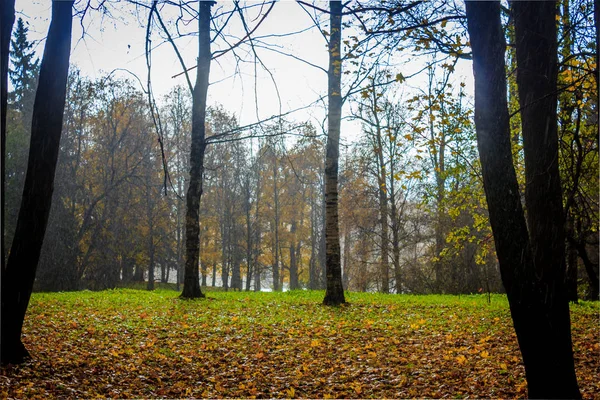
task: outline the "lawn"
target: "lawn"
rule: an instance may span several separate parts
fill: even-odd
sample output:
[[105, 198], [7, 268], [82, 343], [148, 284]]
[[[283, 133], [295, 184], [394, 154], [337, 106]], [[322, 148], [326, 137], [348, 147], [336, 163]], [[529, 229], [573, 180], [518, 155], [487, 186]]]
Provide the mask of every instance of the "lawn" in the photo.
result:
[[[166, 290], [148, 291], [121, 289], [112, 291], [34, 294], [24, 326], [24, 341], [34, 358], [23, 366], [1, 369], [0, 394], [1, 398], [96, 397], [128, 398], [235, 397], [381, 398], [444, 397], [512, 398], [526, 396], [524, 372], [505, 297], [500, 295], [484, 296], [420, 296], [347, 293], [349, 305], [336, 308], [322, 307], [323, 292], [298, 291], [281, 293], [209, 292], [206, 300], [180, 301], [177, 292]], [[600, 398], [600, 332], [598, 303], [582, 302], [571, 307], [576, 365], [580, 387], [584, 398]]]

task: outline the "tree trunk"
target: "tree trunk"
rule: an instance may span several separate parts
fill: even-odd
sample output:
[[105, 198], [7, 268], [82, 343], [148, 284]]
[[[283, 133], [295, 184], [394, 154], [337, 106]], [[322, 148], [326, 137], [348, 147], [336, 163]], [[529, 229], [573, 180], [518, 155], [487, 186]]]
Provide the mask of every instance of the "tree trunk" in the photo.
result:
[[216, 286], [216, 277], [217, 271], [216, 262], [213, 262], [212, 271], [212, 282], [211, 286], [214, 287]]
[[[257, 213], [256, 221], [255, 244], [255, 250], [253, 255], [254, 257], [254, 292], [261, 292], [261, 269], [258, 260], [260, 253], [261, 244], [260, 241], [260, 226], [258, 222], [258, 215]], [[257, 210], [258, 213], [258, 207]]]
[[[389, 247], [388, 202], [386, 182], [386, 173], [385, 162], [383, 156], [383, 150], [379, 120], [376, 112], [377, 104], [375, 101], [374, 116], [376, 120], [376, 133], [378, 168], [378, 183], [379, 205], [381, 232], [381, 280], [382, 284], [381, 291], [388, 294], [390, 289], [389, 280]], [[376, 92], [373, 87], [373, 93], [376, 98]]]
[[[440, 127], [441, 130], [439, 140], [436, 137], [433, 114], [434, 104], [434, 100], [437, 96], [435, 85], [435, 79], [433, 71], [431, 69], [429, 75], [428, 96], [429, 121], [430, 147], [430, 155], [434, 169], [436, 198], [435, 244], [435, 260], [433, 264], [435, 273], [435, 286], [438, 293], [445, 293], [446, 273], [441, 255], [446, 244], [445, 239], [446, 222], [445, 203], [446, 192], [445, 188], [446, 184], [445, 171], [445, 140], [444, 123]], [[444, 102], [441, 100], [442, 113], [443, 115]]]
[[261, 272], [261, 268], [259, 264], [258, 259], [260, 255], [261, 243], [260, 216], [260, 205], [261, 189], [260, 180], [261, 176], [260, 171], [259, 157], [257, 157], [256, 163], [256, 190], [255, 199], [256, 197], [255, 206], [255, 235], [253, 256], [254, 264], [254, 292], [261, 292], [261, 281], [260, 276]]
[[2, 277], [1, 322], [1, 363], [21, 363], [28, 354], [20, 339], [23, 323], [33, 287], [38, 262], [51, 206], [55, 172], [59, 149], [65, 99], [70, 54], [73, 0], [52, 3], [52, 16], [41, 66], [33, 113], [30, 148], [27, 172], [15, 235], [6, 268]]
[[[575, 377], [571, 345], [568, 303], [564, 295], [564, 234], [556, 227], [563, 226], [560, 185], [551, 162], [557, 160], [556, 141], [556, 96], [556, 72], [555, 3], [515, 3], [517, 55], [520, 73], [519, 92], [522, 104], [529, 104], [523, 111], [523, 134], [527, 137], [525, 147], [529, 180], [526, 186], [533, 185], [538, 189], [537, 196], [529, 190], [528, 197], [529, 227], [531, 231], [531, 245], [522, 207], [511, 152], [504, 58], [505, 44], [500, 18], [500, 2], [487, 2], [468, 1], [466, 5], [468, 28], [472, 48], [475, 82], [475, 122], [485, 190], [502, 278], [507, 294], [515, 329], [524, 361], [530, 398], [581, 398]], [[540, 204], [539, 197], [544, 198], [550, 205]], [[544, 128], [539, 132], [534, 117]], [[537, 75], [542, 70], [547, 74], [545, 78]], [[540, 238], [547, 238], [547, 244], [540, 243]], [[546, 214], [550, 209], [557, 213]], [[549, 232], [557, 236], [549, 238]], [[525, 32], [525, 26], [532, 31]]]
[[5, 244], [4, 237], [5, 215], [5, 164], [6, 142], [6, 124], [8, 100], [8, 71], [11, 33], [15, 18], [15, 0], [3, 0], [0, 6], [0, 33], [1, 37], [0, 42], [0, 56], [1, 76], [0, 87], [1, 137], [0, 170], [1, 178], [0, 211], [1, 247], [2, 251], [0, 269], [0, 281], [2, 281], [5, 268]]
[[[558, 161], [557, 110], [557, 57], [556, 2], [514, 2], [513, 7], [515, 26], [517, 65], [517, 79], [522, 118], [523, 144], [525, 159], [527, 220], [535, 270], [531, 276], [538, 296], [533, 300], [537, 303], [536, 321], [527, 321], [535, 323], [539, 334], [530, 339], [532, 347], [522, 346], [525, 362], [530, 397], [547, 398], [554, 396], [565, 398], [581, 397], [577, 384], [573, 358], [569, 308], [565, 287], [565, 239], [562, 194]], [[549, 356], [548, 349], [553, 349], [554, 356]]]
[[239, 247], [238, 232], [237, 226], [233, 225], [235, 218], [232, 218], [232, 222], [233, 238], [232, 243], [233, 245], [231, 249], [232, 255], [232, 270], [231, 287], [234, 291], [237, 290], [241, 290], [242, 286], [241, 277], [241, 266], [240, 268], [241, 260], [241, 255], [239, 251]]
[[274, 201], [274, 224], [273, 229], [274, 235], [273, 246], [273, 250], [274, 261], [272, 269], [273, 277], [273, 290], [277, 291], [281, 290], [280, 284], [279, 239], [279, 196], [277, 183], [278, 177], [277, 155], [273, 146], [273, 179]]
[[202, 278], [201, 286], [207, 287], [207, 275], [206, 270], [204, 264], [202, 267], [201, 280]]
[[[148, 227], [148, 250], [149, 254], [148, 275], [147, 290], [154, 290], [155, 277], [154, 270], [155, 257], [154, 234], [154, 225], [152, 205], [151, 197], [152, 193], [150, 185], [151, 184], [149, 175], [146, 178], [146, 199]], [[164, 268], [163, 266], [162, 277], [164, 277]]]
[[211, 8], [214, 3], [213, 1], [200, 1], [199, 6], [199, 51], [196, 81], [193, 94], [192, 117], [192, 127], [190, 161], [190, 177], [186, 201], [186, 253], [183, 290], [181, 298], [198, 298], [205, 297], [200, 288], [199, 275], [200, 237], [199, 220], [199, 209], [203, 186], [204, 158], [206, 146], [205, 137], [206, 104], [208, 91], [211, 56], [210, 45], [210, 32]]
[[166, 284], [167, 283], [169, 282], [171, 266], [167, 262], [165, 259], [161, 259], [161, 269], [165, 271], [164, 275], [164, 279], [161, 278], [161, 282]]
[[344, 229], [344, 240], [343, 261], [342, 280], [343, 286], [347, 291], [349, 284], [350, 276], [349, 271], [350, 259], [350, 255], [352, 246], [351, 241], [352, 240], [351, 229], [346, 222]]
[[251, 284], [251, 280], [253, 273], [253, 256], [252, 258], [253, 250], [252, 231], [251, 208], [251, 198], [250, 183], [250, 179], [247, 177], [245, 181], [245, 203], [246, 225], [246, 257], [247, 269], [245, 287], [245, 291], [250, 291]]
[[396, 194], [395, 181], [394, 159], [392, 159], [390, 165], [390, 176], [392, 177], [390, 183], [390, 215], [392, 234], [392, 246], [394, 270], [395, 292], [398, 294], [402, 293], [400, 259], [400, 253], [399, 234], [400, 228], [399, 224]]
[[326, 147], [325, 178], [325, 208], [326, 274], [326, 292], [323, 304], [328, 305], [339, 305], [345, 303], [342, 279], [338, 214], [338, 172], [340, 131], [342, 106], [341, 87], [341, 50], [342, 8], [341, 1], [330, 1], [330, 28], [331, 32], [329, 40], [328, 101], [328, 135]]
[[291, 233], [292, 239], [291, 239], [289, 248], [290, 254], [290, 290], [295, 290], [299, 289], [298, 271], [297, 256], [300, 256], [299, 251], [297, 255], [295, 242], [296, 240], [296, 235], [297, 225], [296, 221], [292, 221], [291, 226]]

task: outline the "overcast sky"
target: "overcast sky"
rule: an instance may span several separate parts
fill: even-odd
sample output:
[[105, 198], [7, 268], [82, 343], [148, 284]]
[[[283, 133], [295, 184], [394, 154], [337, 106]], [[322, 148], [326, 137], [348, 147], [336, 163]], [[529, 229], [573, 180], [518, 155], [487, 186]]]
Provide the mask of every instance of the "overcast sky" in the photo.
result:
[[[314, 102], [326, 94], [327, 76], [323, 71], [291, 58], [258, 48], [259, 55], [273, 76], [281, 99], [280, 103], [271, 76], [260, 66], [255, 67], [251, 55], [246, 55], [244, 49], [238, 49], [247, 62], [237, 63], [235, 57], [230, 53], [211, 64], [209, 105], [219, 103], [238, 116], [241, 125], [252, 123], [260, 119], [305, 106]], [[142, 8], [136, 9], [125, 1], [110, 5], [111, 16], [91, 10], [84, 20], [85, 34], [78, 18], [74, 22], [71, 62], [76, 65], [87, 75], [94, 78], [118, 68], [124, 68], [139, 76], [145, 84], [147, 75], [145, 52], [146, 23], [148, 12]], [[155, 26], [153, 31], [152, 72], [152, 84], [157, 100], [178, 84], [186, 85], [184, 76], [171, 78], [183, 69], [169, 43], [161, 44], [160, 28]], [[270, 43], [280, 46], [280, 50], [306, 60], [327, 70], [328, 59], [325, 39], [316, 28], [293, 36], [267, 39]], [[281, 35], [305, 29], [313, 24], [307, 14], [294, 1], [279, 1], [254, 35], [258, 37], [269, 34]], [[17, 17], [21, 16], [29, 25], [29, 39], [37, 41], [37, 50], [41, 57], [50, 15], [50, 2], [46, 0], [16, 0]], [[188, 67], [193, 65], [198, 52], [196, 35], [177, 39], [177, 45]], [[289, 116], [297, 121], [311, 120], [318, 130], [325, 116], [325, 108], [321, 104]], [[468, 93], [472, 93], [471, 63], [460, 62], [455, 79], [465, 81]], [[406, 75], [421, 66], [423, 61], [403, 57], [405, 62], [395, 68]], [[231, 42], [244, 35], [238, 18], [232, 18], [226, 32], [232, 36]], [[361, 128], [357, 123], [343, 122], [342, 135], [347, 140], [352, 140]], [[424, 82], [423, 77], [417, 77], [405, 83], [401, 91], [410, 91]], [[173, 8], [165, 7], [161, 14], [166, 22], [175, 15]], [[230, 2], [220, 2], [212, 9], [216, 13], [230, 8]], [[190, 32], [198, 29], [195, 21], [185, 26], [180, 23], [180, 28]], [[253, 28], [258, 21], [250, 15], [247, 22]], [[174, 25], [169, 24], [170, 34], [175, 35]], [[255, 99], [255, 95], [258, 99], [258, 116]], [[191, 76], [193, 83], [195, 75], [192, 71]], [[321, 6], [328, 7], [326, 1]], [[258, 14], [258, 9], [250, 13]]]

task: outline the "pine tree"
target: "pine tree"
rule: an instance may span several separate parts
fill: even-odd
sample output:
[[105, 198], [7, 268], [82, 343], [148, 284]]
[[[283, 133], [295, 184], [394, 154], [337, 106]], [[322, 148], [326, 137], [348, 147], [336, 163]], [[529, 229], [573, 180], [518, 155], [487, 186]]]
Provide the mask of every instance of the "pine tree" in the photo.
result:
[[25, 25], [23, 19], [19, 17], [13, 39], [11, 41], [11, 51], [10, 55], [11, 63], [13, 68], [9, 69], [9, 76], [14, 89], [11, 95], [11, 99], [15, 108], [21, 111], [27, 108], [26, 102], [29, 98], [32, 102], [34, 93], [37, 82], [37, 77], [39, 73], [39, 59], [35, 57], [35, 52], [33, 49], [33, 43], [29, 42], [27, 35], [29, 30]]

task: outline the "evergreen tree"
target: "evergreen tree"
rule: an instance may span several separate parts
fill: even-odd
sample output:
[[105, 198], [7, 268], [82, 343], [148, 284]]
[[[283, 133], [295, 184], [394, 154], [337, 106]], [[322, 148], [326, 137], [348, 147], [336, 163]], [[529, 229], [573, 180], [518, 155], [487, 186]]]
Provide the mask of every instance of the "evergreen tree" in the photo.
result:
[[22, 111], [27, 108], [26, 103], [28, 99], [33, 100], [33, 95], [37, 82], [37, 78], [39, 71], [39, 59], [35, 57], [35, 53], [33, 49], [33, 44], [27, 38], [28, 29], [21, 18], [19, 17], [13, 39], [11, 41], [11, 50], [10, 57], [13, 68], [9, 69], [9, 76], [14, 89], [11, 95], [13, 104], [18, 110]]

